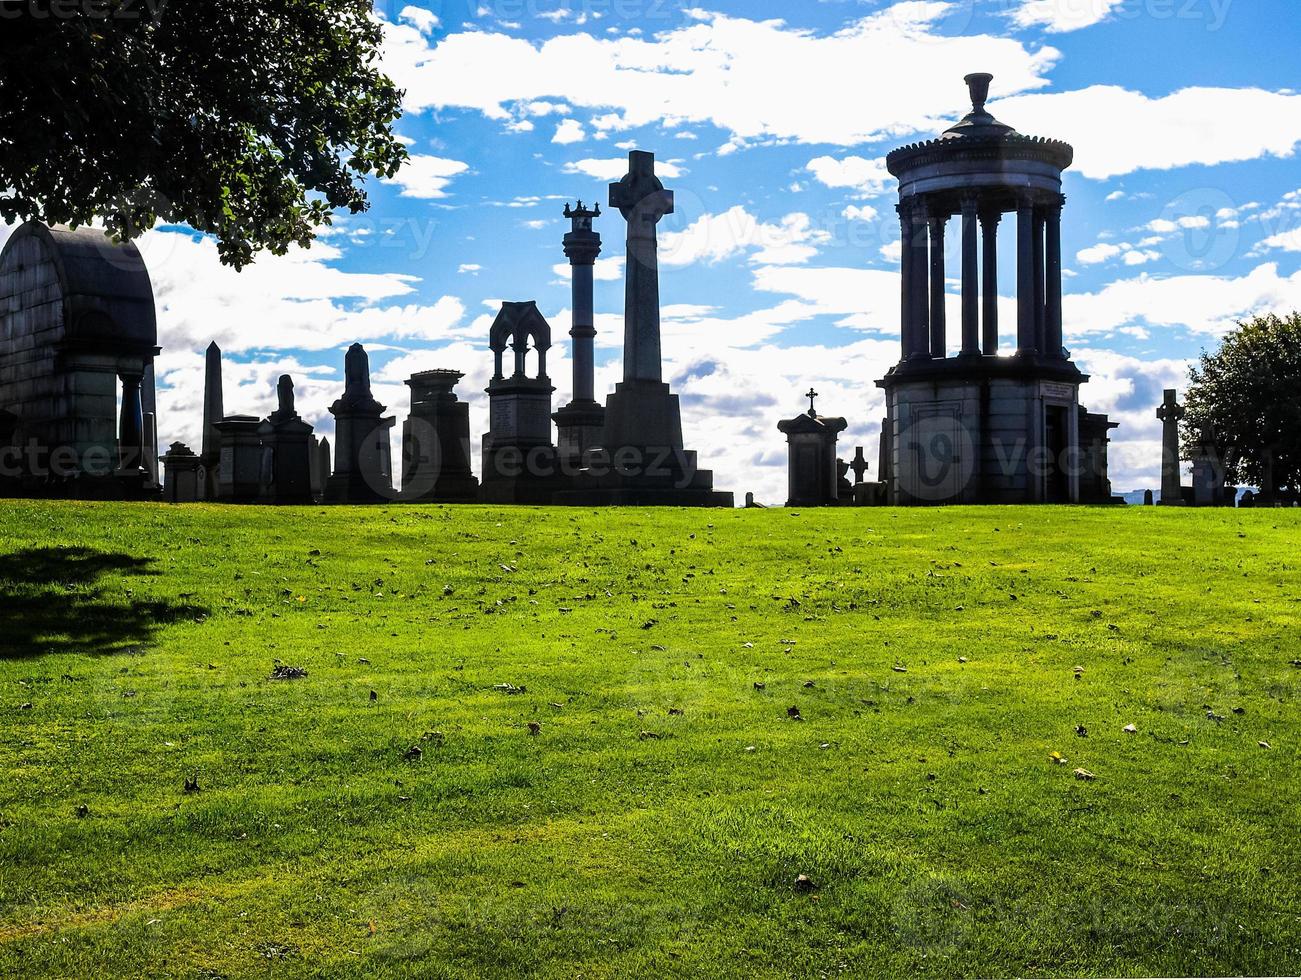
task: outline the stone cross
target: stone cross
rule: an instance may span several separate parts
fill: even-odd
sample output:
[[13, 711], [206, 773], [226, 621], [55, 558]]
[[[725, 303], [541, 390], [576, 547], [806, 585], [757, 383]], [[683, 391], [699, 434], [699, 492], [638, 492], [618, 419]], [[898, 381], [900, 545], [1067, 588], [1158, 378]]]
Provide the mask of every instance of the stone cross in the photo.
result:
[[869, 469], [869, 465], [865, 457], [863, 447], [856, 447], [855, 456], [851, 464], [851, 468], [854, 472], [856, 484], [865, 482], [865, 478]]
[[629, 155], [629, 172], [618, 182], [609, 184], [609, 204], [620, 210], [627, 223], [627, 243], [624, 356], [624, 380], [662, 382], [660, 309], [656, 227], [660, 219], [674, 211], [673, 193], [665, 189], [654, 171], [654, 154], [643, 151], [631, 151]]
[[810, 399], [810, 408], [808, 413], [810, 417], [816, 417], [815, 406], [814, 404], [816, 397], [819, 397], [819, 393], [811, 387], [805, 396]]
[[1156, 411], [1157, 418], [1163, 422], [1162, 471], [1162, 505], [1182, 505], [1183, 495], [1180, 468], [1179, 423], [1186, 413], [1186, 409], [1178, 403], [1176, 389], [1167, 389], [1164, 393], [1164, 402]]

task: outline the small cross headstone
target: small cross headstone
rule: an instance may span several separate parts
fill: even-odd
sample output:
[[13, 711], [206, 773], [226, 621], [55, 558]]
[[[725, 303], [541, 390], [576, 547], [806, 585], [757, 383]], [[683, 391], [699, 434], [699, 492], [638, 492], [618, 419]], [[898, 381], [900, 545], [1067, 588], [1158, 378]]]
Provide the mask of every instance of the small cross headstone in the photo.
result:
[[810, 417], [816, 417], [815, 406], [815, 399], [820, 395], [811, 386], [810, 391], [806, 393], [805, 397], [809, 398], [810, 404], [809, 412], [808, 413]]

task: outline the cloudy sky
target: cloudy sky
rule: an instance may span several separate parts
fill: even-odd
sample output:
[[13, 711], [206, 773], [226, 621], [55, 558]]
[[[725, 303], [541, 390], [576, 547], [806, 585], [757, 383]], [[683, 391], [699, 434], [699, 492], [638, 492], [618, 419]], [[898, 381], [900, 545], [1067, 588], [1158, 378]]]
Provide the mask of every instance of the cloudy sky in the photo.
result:
[[[661, 227], [666, 374], [682, 397], [686, 436], [723, 488], [781, 503], [786, 451], [775, 423], [807, 407], [799, 393], [817, 386], [821, 410], [850, 419], [843, 455], [864, 444], [872, 463], [884, 404], [875, 382], [898, 357], [898, 228], [884, 156], [892, 147], [936, 135], [967, 109], [964, 73], [992, 71], [991, 112], [1024, 133], [1062, 138], [1076, 147], [1064, 223], [1066, 344], [1092, 378], [1082, 400], [1120, 421], [1111, 469], [1117, 491], [1157, 485], [1160, 389], [1183, 384], [1187, 363], [1242, 316], [1301, 308], [1301, 96], [1287, 88], [1296, 81], [1295, 0], [786, 0], [714, 0], [699, 8], [674, 0], [429, 0], [376, 5], [387, 25], [386, 68], [407, 94], [400, 132], [410, 142], [411, 164], [391, 183], [371, 184], [372, 212], [339, 222], [310, 252], [260, 260], [241, 275], [219, 267], [212, 244], [176, 229], [154, 231], [144, 241], [160, 312], [160, 437], [198, 442], [202, 349], [214, 338], [226, 351], [227, 411], [265, 414], [272, 406], [275, 375], [294, 373], [304, 416], [329, 433], [327, 406], [340, 392], [343, 349], [357, 339], [371, 350], [378, 397], [399, 417], [408, 411], [403, 379], [416, 370], [447, 366], [467, 373], [459, 394], [471, 403], [475, 442], [486, 425], [487, 328], [500, 301], [537, 299], [560, 347], [550, 357], [558, 407], [570, 398], [568, 270], [561, 250], [566, 200], [606, 201], [606, 183], [624, 173], [630, 147], [654, 151], [678, 209]], [[598, 391], [610, 390], [620, 373], [624, 225], [616, 211], [596, 222], [606, 247], [597, 269]], [[1001, 292], [1012, 304], [1011, 251]]]

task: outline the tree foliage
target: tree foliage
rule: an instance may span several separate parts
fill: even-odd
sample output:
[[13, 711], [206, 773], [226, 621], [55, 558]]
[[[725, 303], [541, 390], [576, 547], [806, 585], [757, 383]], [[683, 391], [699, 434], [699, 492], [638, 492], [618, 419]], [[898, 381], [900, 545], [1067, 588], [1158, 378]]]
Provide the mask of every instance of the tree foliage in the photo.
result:
[[1204, 352], [1190, 372], [1191, 386], [1187, 395], [1185, 450], [1191, 449], [1202, 426], [1212, 425], [1227, 462], [1230, 482], [1259, 487], [1266, 492], [1301, 488], [1301, 312], [1282, 318], [1276, 315], [1259, 316], [1237, 326], [1214, 355]]
[[100, 219], [114, 236], [131, 239], [157, 222], [184, 223], [215, 236], [223, 262], [242, 268], [263, 248], [282, 255], [293, 243], [307, 245], [335, 208], [357, 213], [369, 207], [362, 184], [366, 176], [391, 177], [407, 157], [392, 128], [400, 113], [400, 93], [378, 65], [381, 33], [369, 0], [29, 0], [0, 9], [0, 215], [9, 221], [30, 219], [77, 225]]

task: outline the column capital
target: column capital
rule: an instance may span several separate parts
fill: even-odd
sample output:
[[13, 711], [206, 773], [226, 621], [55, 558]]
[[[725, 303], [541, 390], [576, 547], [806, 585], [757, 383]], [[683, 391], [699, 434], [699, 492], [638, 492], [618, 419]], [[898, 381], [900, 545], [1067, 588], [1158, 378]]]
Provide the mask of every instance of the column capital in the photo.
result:
[[979, 209], [978, 215], [981, 223], [986, 229], [996, 228], [1001, 222], [1003, 215], [1001, 211], [993, 208]]

